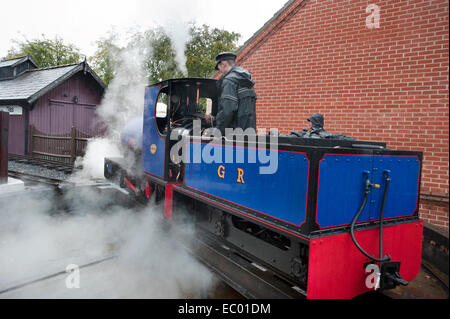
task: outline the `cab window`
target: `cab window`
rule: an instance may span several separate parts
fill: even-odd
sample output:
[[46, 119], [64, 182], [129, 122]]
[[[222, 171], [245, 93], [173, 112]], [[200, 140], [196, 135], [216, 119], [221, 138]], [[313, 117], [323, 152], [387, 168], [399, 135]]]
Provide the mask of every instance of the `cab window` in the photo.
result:
[[166, 133], [166, 129], [168, 118], [168, 100], [167, 87], [162, 89], [161, 90], [158, 96], [155, 110], [155, 114], [158, 130], [161, 135], [165, 135]]

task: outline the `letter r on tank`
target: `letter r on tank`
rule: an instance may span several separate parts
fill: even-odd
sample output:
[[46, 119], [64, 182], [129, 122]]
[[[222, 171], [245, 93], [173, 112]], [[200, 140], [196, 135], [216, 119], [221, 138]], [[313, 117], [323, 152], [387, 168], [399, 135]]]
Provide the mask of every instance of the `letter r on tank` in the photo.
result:
[[243, 184], [245, 183], [243, 178], [244, 172], [244, 170], [240, 168], [237, 169], [238, 173], [237, 183], [241, 183]]

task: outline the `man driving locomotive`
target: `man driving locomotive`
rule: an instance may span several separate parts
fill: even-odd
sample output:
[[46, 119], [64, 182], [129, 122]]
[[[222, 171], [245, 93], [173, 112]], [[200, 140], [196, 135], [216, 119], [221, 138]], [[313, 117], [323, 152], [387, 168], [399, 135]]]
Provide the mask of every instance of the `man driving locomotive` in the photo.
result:
[[244, 130], [248, 128], [252, 128], [256, 130], [256, 113], [255, 106], [257, 97], [254, 88], [254, 82], [249, 71], [235, 64], [236, 54], [229, 52], [223, 52], [216, 56], [216, 69], [222, 74], [222, 78], [217, 82], [219, 94], [218, 111], [215, 117], [207, 115], [206, 120], [213, 126], [220, 130], [223, 135], [225, 134], [225, 128], [241, 128]]
[[195, 91], [189, 88], [189, 86], [175, 86], [172, 88], [173, 92], [171, 98], [172, 109], [171, 124], [173, 126], [181, 126], [187, 128], [192, 128], [194, 119], [200, 119], [202, 115], [202, 111], [197, 99], [196, 100]]

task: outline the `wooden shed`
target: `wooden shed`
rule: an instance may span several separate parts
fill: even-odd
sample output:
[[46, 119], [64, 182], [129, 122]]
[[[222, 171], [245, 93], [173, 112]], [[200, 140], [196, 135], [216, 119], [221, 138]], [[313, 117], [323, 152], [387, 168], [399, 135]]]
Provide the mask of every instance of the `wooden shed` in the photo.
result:
[[9, 153], [23, 155], [44, 156], [51, 159], [69, 162], [74, 160], [76, 156], [81, 155], [86, 145], [86, 139], [99, 133], [95, 123], [95, 109], [100, 103], [106, 86], [86, 62], [40, 69], [29, 55], [19, 58], [0, 62], [0, 110], [10, 112], [9, 146]]

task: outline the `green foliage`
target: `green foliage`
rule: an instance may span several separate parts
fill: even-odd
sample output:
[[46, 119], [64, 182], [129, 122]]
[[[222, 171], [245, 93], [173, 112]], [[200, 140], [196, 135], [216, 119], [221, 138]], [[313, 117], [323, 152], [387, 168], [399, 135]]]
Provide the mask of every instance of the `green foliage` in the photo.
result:
[[211, 28], [205, 24], [199, 27], [192, 25], [190, 30], [191, 40], [187, 43], [185, 53], [187, 59], [186, 66], [189, 77], [209, 77], [214, 74], [215, 58], [218, 53], [226, 51], [236, 51], [237, 47], [237, 42], [240, 37], [239, 33], [230, 32], [216, 28]]
[[148, 30], [144, 34], [144, 45], [150, 47], [149, 53], [146, 58], [145, 65], [148, 74], [148, 78], [150, 83], [158, 82], [166, 79], [173, 78], [182, 77], [183, 75], [175, 60], [176, 54], [172, 46], [172, 42], [170, 38], [162, 28], [157, 28]]
[[[125, 48], [118, 45], [119, 39], [118, 33], [113, 29], [103, 38], [96, 41], [97, 49], [93, 56], [88, 59], [89, 63], [93, 69], [107, 86], [114, 77], [120, 61], [121, 52], [126, 49], [137, 49], [144, 62], [145, 71], [149, 83], [157, 82], [171, 78], [176, 78], [185, 76], [176, 60], [176, 55], [171, 39], [162, 27], [157, 27], [142, 32], [138, 30], [128, 31], [128, 42]], [[236, 51], [240, 34], [210, 27], [206, 25], [198, 26], [190, 24], [190, 39], [187, 43], [185, 49], [187, 76], [192, 77], [209, 77], [215, 73], [215, 56], [221, 51]], [[52, 40], [42, 35], [42, 39], [26, 40], [20, 41], [14, 40], [14, 47], [8, 51], [7, 59], [29, 54], [41, 68], [81, 62], [81, 55], [77, 47], [71, 44], [65, 44], [59, 36]]]
[[106, 85], [108, 85], [114, 77], [115, 73], [115, 67], [117, 62], [117, 58], [121, 50], [117, 44], [118, 34], [113, 30], [111, 30], [106, 38], [101, 38], [100, 40], [96, 41], [97, 49], [93, 56], [88, 59], [89, 63], [93, 69]]
[[61, 38], [57, 36], [52, 40], [45, 37], [45, 35], [42, 35], [42, 39], [29, 40], [25, 38], [24, 40], [12, 40], [15, 46], [9, 50], [6, 59], [9, 59], [29, 54], [38, 65], [41, 68], [67, 64], [78, 63], [81, 61], [81, 55], [78, 48], [72, 44], [65, 44]]
[[148, 81], [150, 83], [158, 82], [170, 78], [176, 78], [183, 75], [175, 60], [175, 53], [172, 47], [172, 43], [169, 37], [161, 27], [142, 31], [137, 30], [129, 31], [127, 47], [119, 47], [118, 43], [118, 35], [114, 30], [110, 31], [108, 37], [97, 41], [97, 50], [94, 55], [88, 60], [94, 70], [108, 86], [115, 75], [116, 69], [122, 61], [120, 61], [121, 52], [125, 50], [135, 53], [132, 56], [138, 53], [140, 59], [142, 59]]
[[[143, 32], [136, 30], [129, 32], [129, 40], [127, 45], [127, 49], [134, 48], [138, 50], [144, 59], [144, 65], [149, 84], [165, 80], [171, 78], [176, 78], [184, 76], [179, 65], [176, 63], [176, 54], [173, 48], [173, 44], [171, 39], [162, 27], [158, 27], [147, 30]], [[211, 77], [214, 73], [215, 61], [215, 57], [219, 52], [228, 51], [236, 51], [240, 34], [203, 25], [198, 28], [194, 23], [190, 27], [190, 32], [191, 38], [186, 45], [185, 53], [186, 59], [187, 76], [192, 77]], [[89, 60], [93, 68], [106, 84], [109, 84], [114, 75], [114, 69], [117, 62], [115, 58], [121, 50], [116, 44], [118, 38], [116, 32], [111, 32], [108, 38], [97, 41], [97, 50], [94, 56]]]

